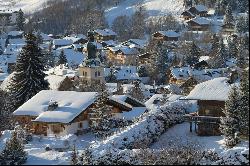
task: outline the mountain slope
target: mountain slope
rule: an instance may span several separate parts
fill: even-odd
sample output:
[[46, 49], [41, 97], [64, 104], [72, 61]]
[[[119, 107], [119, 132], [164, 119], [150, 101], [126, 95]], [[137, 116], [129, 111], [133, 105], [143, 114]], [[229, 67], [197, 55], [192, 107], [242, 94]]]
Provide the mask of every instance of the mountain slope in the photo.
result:
[[26, 13], [32, 13], [42, 8], [44, 4], [45, 3], [49, 0], [0, 0], [0, 10], [6, 9], [19, 10], [20, 8]]
[[110, 24], [112, 24], [113, 21], [117, 16], [126, 15], [130, 16], [133, 12], [134, 13], [139, 5], [145, 6], [148, 11], [148, 15], [151, 16], [153, 16], [166, 15], [171, 13], [175, 15], [176, 14], [181, 14], [181, 13], [184, 9], [183, 4], [183, 0], [125, 0], [122, 2], [117, 6], [106, 10], [106, 16], [109, 23]]

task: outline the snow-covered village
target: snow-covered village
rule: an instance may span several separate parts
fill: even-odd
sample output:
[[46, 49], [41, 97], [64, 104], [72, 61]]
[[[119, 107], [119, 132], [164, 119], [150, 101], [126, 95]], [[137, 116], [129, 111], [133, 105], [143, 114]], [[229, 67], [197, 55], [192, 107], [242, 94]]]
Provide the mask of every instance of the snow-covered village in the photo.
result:
[[0, 165], [249, 165], [249, 0], [244, 0], [0, 0]]

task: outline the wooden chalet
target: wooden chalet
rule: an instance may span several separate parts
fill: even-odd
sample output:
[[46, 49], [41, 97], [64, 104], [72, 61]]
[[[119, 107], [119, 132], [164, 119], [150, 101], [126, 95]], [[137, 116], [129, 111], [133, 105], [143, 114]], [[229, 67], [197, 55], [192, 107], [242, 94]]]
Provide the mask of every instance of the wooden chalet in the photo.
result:
[[169, 41], [178, 41], [180, 36], [180, 34], [174, 31], [172, 31], [168, 30], [170, 31], [160, 31], [156, 32], [152, 35], [154, 40]]
[[[36, 95], [31, 99], [25, 103], [20, 107], [13, 113], [16, 121], [21, 125], [26, 126], [32, 133], [37, 135], [54, 136], [60, 136], [70, 134], [82, 134], [89, 130], [89, 126], [92, 111], [96, 106], [95, 105], [97, 94], [96, 92], [83, 92], [65, 91], [43, 90]], [[113, 96], [108, 99], [106, 104], [112, 106], [112, 110], [111, 114], [115, 117], [121, 116], [124, 112], [137, 111], [139, 110], [134, 108], [142, 107], [144, 111], [146, 110], [145, 105], [136, 100], [131, 97], [117, 96]]]
[[235, 25], [232, 23], [228, 23], [224, 24], [220, 27], [222, 27], [222, 32], [229, 35], [233, 34], [235, 31]]
[[197, 5], [192, 7], [188, 10], [188, 11], [192, 13], [194, 15], [202, 17], [206, 17], [208, 12], [207, 6], [206, 8], [204, 5]]
[[115, 40], [117, 35], [115, 32], [110, 29], [101, 29], [103, 30], [99, 29], [95, 29], [97, 30], [94, 30], [94, 34], [95, 38], [98, 42], [111, 40]]
[[210, 23], [206, 18], [200, 17], [195, 17], [197, 18], [188, 21], [187, 23], [189, 27], [189, 30], [196, 31], [208, 31], [210, 27]]
[[191, 12], [187, 10], [188, 11], [184, 11], [181, 15], [181, 17], [185, 20], [189, 20], [195, 18], [195, 15], [191, 13]]
[[203, 136], [215, 135], [219, 135], [221, 134], [219, 129], [220, 117], [224, 116], [223, 110], [225, 107], [225, 102], [227, 99], [230, 90], [232, 86], [232, 84], [228, 83], [228, 78], [224, 77], [220, 77], [204, 82], [203, 82], [195, 86], [195, 87], [189, 94], [185, 99], [186, 100], [197, 100], [198, 107], [198, 111], [194, 114], [189, 114], [185, 116], [187, 121], [190, 122], [190, 130], [192, 133], [192, 126], [194, 122], [195, 127], [195, 131], [198, 135]]

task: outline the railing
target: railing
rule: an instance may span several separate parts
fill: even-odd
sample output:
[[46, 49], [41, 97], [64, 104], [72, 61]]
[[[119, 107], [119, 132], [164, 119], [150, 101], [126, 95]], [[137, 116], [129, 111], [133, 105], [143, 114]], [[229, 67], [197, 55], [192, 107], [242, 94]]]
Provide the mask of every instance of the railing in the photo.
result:
[[193, 121], [198, 122], [204, 122], [215, 123], [219, 123], [220, 121], [220, 117], [205, 116], [196, 116], [188, 115], [189, 114], [185, 115], [184, 116], [185, 121], [189, 121], [189, 122]]

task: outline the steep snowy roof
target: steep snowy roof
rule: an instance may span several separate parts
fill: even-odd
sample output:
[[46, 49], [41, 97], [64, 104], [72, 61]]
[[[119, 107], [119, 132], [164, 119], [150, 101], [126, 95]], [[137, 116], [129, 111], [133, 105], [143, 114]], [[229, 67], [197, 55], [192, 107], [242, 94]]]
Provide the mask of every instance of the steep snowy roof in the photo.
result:
[[195, 5], [197, 6], [193, 6], [195, 7], [197, 11], [201, 12], [206, 11], [208, 10], [206, 6], [202, 5]]
[[17, 38], [19, 39], [9, 39], [9, 44], [12, 45], [25, 45], [26, 43], [27, 42], [23, 39]]
[[10, 31], [8, 34], [8, 36], [18, 36], [23, 35], [24, 31]]
[[180, 37], [180, 34], [172, 30], [167, 30], [169, 31], [159, 31], [159, 33], [165, 36], [170, 37]]
[[227, 82], [228, 80], [228, 78], [224, 77], [220, 77], [204, 82], [203, 82], [195, 86], [195, 87], [185, 99], [194, 100], [212, 100], [223, 101], [227, 100], [230, 89], [233, 86]]
[[73, 36], [70, 37], [66, 36], [68, 37], [64, 37], [63, 39], [70, 40], [74, 43], [82, 39], [78, 37], [71, 37]]
[[211, 22], [207, 19], [202, 17], [197, 17], [193, 19], [188, 22], [192, 21], [200, 25], [209, 25], [210, 23]]
[[139, 52], [136, 48], [124, 47], [120, 47], [119, 51], [120, 50], [124, 55], [132, 55], [139, 54]]
[[[88, 107], [94, 102], [97, 95], [97, 93], [95, 92], [84, 92], [66, 91], [44, 90], [42, 91], [41, 91], [21, 106], [12, 114], [16, 115], [37, 116], [37, 118], [33, 121], [48, 122], [69, 123], [83, 111]], [[54, 101], [58, 102], [58, 108], [52, 111], [47, 111], [50, 101]]]
[[124, 119], [129, 120], [133, 120], [133, 119], [138, 117], [144, 113], [147, 109], [146, 107], [133, 107], [131, 111], [127, 112], [122, 112], [121, 115]]
[[72, 40], [62, 39], [54, 39], [53, 41], [53, 45], [60, 45], [64, 46], [73, 44], [73, 41]]
[[94, 32], [99, 34], [103, 36], [112, 36], [110, 35], [114, 36], [117, 35], [115, 32], [110, 29], [106, 29], [100, 30], [102, 29], [98, 29], [94, 30]]

